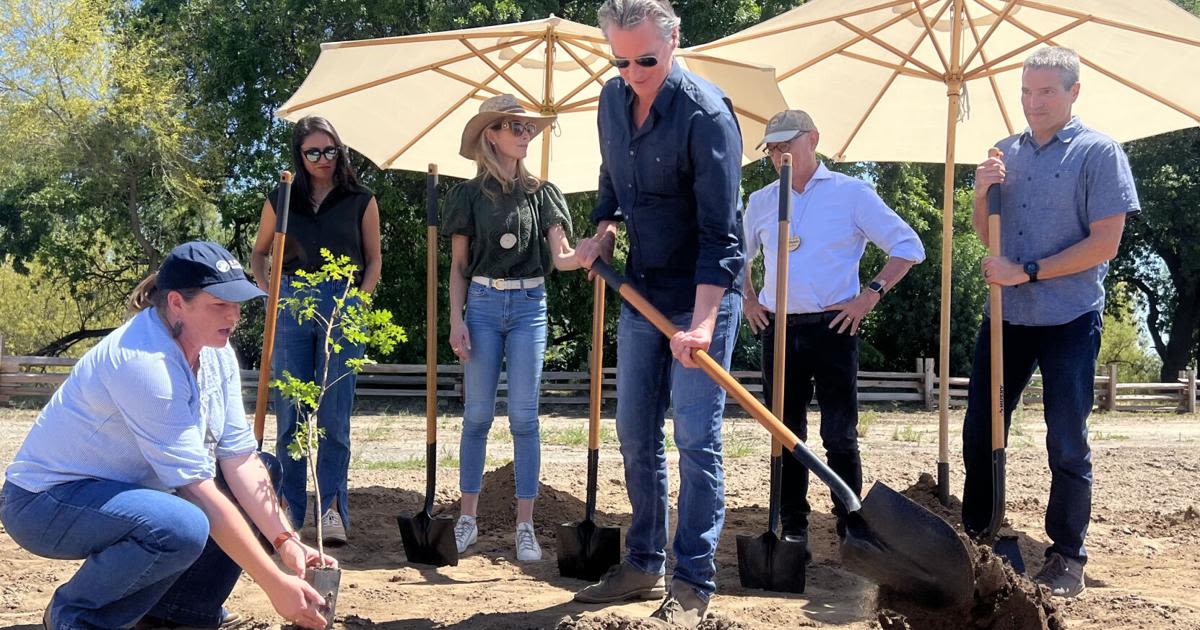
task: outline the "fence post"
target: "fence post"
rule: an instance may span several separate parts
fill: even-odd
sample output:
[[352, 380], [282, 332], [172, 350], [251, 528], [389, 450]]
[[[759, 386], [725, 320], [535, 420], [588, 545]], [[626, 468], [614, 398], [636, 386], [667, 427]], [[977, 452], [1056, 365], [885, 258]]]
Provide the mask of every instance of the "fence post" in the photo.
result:
[[922, 399], [926, 410], [931, 411], [935, 409], [936, 402], [934, 381], [935, 375], [933, 358], [917, 358], [917, 371], [922, 374]]
[[1107, 364], [1108, 379], [1105, 405], [1105, 409], [1109, 411], [1115, 411], [1117, 406], [1117, 397], [1118, 367], [1115, 362]]
[[1191, 367], [1180, 372], [1180, 377], [1185, 381], [1186, 385], [1184, 391], [1183, 410], [1187, 413], [1195, 413], [1196, 409], [1197, 391], [1197, 373], [1195, 367]]

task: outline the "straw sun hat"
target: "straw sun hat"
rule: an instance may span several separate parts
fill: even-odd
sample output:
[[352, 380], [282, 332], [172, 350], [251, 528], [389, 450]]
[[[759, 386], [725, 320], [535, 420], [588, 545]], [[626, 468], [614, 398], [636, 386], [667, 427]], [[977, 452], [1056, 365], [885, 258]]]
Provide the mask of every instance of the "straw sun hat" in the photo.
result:
[[531, 113], [524, 109], [512, 94], [502, 94], [490, 98], [481, 103], [478, 113], [467, 122], [462, 134], [459, 154], [466, 158], [474, 160], [480, 134], [487, 128], [507, 118], [518, 118], [533, 123], [536, 128], [533, 134], [534, 138], [555, 121], [557, 115], [549, 114]]

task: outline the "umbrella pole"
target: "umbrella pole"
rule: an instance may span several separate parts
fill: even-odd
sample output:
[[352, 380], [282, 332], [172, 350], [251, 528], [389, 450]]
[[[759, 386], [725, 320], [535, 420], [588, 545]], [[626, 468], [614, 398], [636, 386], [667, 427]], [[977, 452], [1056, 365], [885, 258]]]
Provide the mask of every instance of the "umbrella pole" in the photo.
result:
[[943, 195], [943, 225], [941, 283], [941, 303], [939, 341], [939, 373], [938, 488], [939, 502], [948, 506], [950, 481], [948, 436], [950, 397], [949, 391], [950, 331], [954, 206], [954, 180], [956, 132], [962, 85], [960, 60], [961, 54], [961, 34], [962, 0], [955, 0], [952, 18], [951, 70], [948, 74], [947, 89], [947, 132]]

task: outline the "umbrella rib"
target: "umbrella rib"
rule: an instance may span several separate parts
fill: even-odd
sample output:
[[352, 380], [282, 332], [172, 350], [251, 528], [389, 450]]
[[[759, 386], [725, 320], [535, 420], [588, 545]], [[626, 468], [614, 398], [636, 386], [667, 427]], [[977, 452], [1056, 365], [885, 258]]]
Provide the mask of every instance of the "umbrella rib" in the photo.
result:
[[[321, 50], [332, 49], [353, 48], [412, 43], [420, 43], [469, 39], [492, 39], [509, 37], [524, 38], [529, 37], [530, 31], [512, 30], [514, 31], [486, 31], [474, 33], [466, 33], [446, 32], [418, 35], [411, 35], [339, 42], [322, 43]], [[601, 43], [605, 41], [602, 37], [583, 35], [572, 35], [578, 38]], [[510, 41], [507, 45], [514, 43]]]
[[[984, 46], [990, 39], [999, 26], [1004, 22], [1008, 15], [1017, 5], [1016, 0], [1009, 0], [999, 15], [989, 28], [982, 39], [976, 37], [976, 46], [968, 55], [962, 65], [962, 68], [967, 68], [976, 55], [981, 53]], [[964, 13], [968, 12], [964, 3]], [[974, 29], [974, 24], [972, 23], [972, 29]]]
[[[848, 40], [828, 51], [787, 71], [777, 75], [777, 81], [781, 82], [828, 58], [833, 56], [862, 41], [864, 37], [860, 35]], [[912, 16], [916, 10], [910, 9], [903, 13], [898, 15], [873, 28], [870, 33], [881, 31]], [[929, 6], [940, 0], [926, 0], [925, 6]], [[943, 14], [947, 3], [939, 13], [939, 15]], [[897, 5], [906, 3], [898, 3]], [[936, 22], [938, 18], [933, 21]]]
[[950, 72], [950, 65], [933, 31], [932, 26], [923, 8], [920, 4], [920, 0], [913, 0], [914, 7], [920, 17], [926, 33], [938, 56], [946, 73]]
[[[462, 55], [431, 64], [407, 70], [344, 89], [278, 110], [275, 116], [282, 117], [292, 112], [348, 95], [376, 87], [383, 84], [395, 81], [442, 66], [456, 63], [473, 58], [475, 54], [467, 53]], [[530, 41], [537, 41], [538, 37], [527, 37], [522, 40], [495, 45], [479, 51], [484, 54]]]
[[735, 104], [734, 107], [735, 112], [745, 117], [765, 125], [768, 121], [766, 118], [740, 107]]
[[[1193, 112], [1182, 106], [1154, 92], [1133, 83], [1093, 62], [1081, 54], [1080, 61], [1086, 65], [1115, 81], [1160, 103], [1200, 123], [1200, 114]], [[1039, 37], [1037, 31], [1031, 28], [1019, 20], [1010, 17], [1009, 21], [1018, 28], [1035, 37]], [[995, 14], [996, 10], [980, 0], [980, 4]], [[1046, 43], [1057, 46], [1057, 42], [1050, 40]]]
[[[486, 53], [482, 53], [467, 40], [460, 40], [461, 43], [475, 54], [475, 56], [486, 64], [510, 85], [524, 96], [531, 102], [538, 102], [538, 99], [507, 75], [505, 70], [513, 64], [511, 62], [502, 69], [486, 56]], [[544, 36], [534, 38], [536, 41], [534, 45], [517, 56], [513, 61], [517, 60], [525, 56], [544, 41]], [[553, 69], [547, 69], [548, 73]]]
[[564, 104], [594, 81], [602, 88], [605, 83], [598, 77], [610, 69], [606, 61], [598, 70], [594, 70], [573, 51], [570, 46], [566, 45], [567, 40], [560, 40], [561, 48], [584, 70], [589, 73], [588, 77], [579, 83], [579, 85], [569, 92], [563, 97], [556, 102], [554, 106], [556, 110], [560, 109]]
[[[896, 68], [892, 74], [879, 91], [858, 121], [842, 146], [832, 158], [836, 161], [841, 161], [846, 151], [888, 90], [902, 72]], [[901, 68], [924, 40], [924, 36], [920, 36], [913, 44], [908, 55], [901, 55]], [[948, 1], [935, 16], [933, 21], [937, 23], [951, 5]], [[932, 36], [932, 33], [927, 31], [925, 35]]]
[[901, 64], [892, 63], [864, 55], [847, 51], [842, 51], [837, 54], [859, 61], [883, 67], [889, 69], [906, 76], [943, 83], [945, 81], [940, 77], [933, 77], [926, 73], [913, 69], [908, 68]]
[[[1007, 130], [1010, 135], [1014, 133], [1014, 129], [1009, 115], [994, 75], [988, 75], [988, 79]], [[980, 51], [980, 58], [985, 64], [989, 63], [987, 54], [983, 52], [981, 40], [966, 3], [964, 3], [963, 8], [964, 16], [974, 38], [977, 46], [976, 50]]]
[[1048, 42], [1053, 38], [1087, 23], [1090, 18], [1084, 17], [1044, 35], [1034, 34], [1035, 39], [992, 60], [983, 64], [974, 70], [964, 75], [965, 79], [970, 80], [989, 70], [993, 67], [1041, 44]]
[[[1090, 20], [1097, 24], [1125, 30], [1147, 36], [1163, 39], [1196, 47], [1200, 47], [1200, 40], [1185, 37], [1168, 33], [1157, 32], [1146, 28], [1093, 15], [1089, 15]], [[1015, 0], [1021, 5], [1036, 9], [1071, 17], [1082, 17], [1087, 14], [1072, 10], [1027, 0]]]
[[[456, 103], [447, 109], [405, 145], [381, 164], [381, 168], [389, 168], [391, 163], [422, 139], [433, 129], [465, 102], [476, 96], [480, 88], [476, 88], [467, 93]], [[534, 41], [531, 45], [506, 63], [502, 69], [506, 69], [525, 57], [528, 53], [539, 45], [541, 41]], [[482, 83], [486, 85], [499, 76], [503, 74], [503, 70], [498, 69]]]
[[[879, 46], [927, 72], [935, 78], [942, 79], [946, 73], [940, 73], [931, 67], [918, 60], [910, 53], [907, 55], [888, 43], [852, 24], [843, 20], [837, 22], [844, 27], [861, 35], [873, 43]], [[919, 38], [918, 43], [923, 39]]]
[[465, 84], [491, 93], [493, 96], [501, 94], [500, 90], [490, 86], [475, 81], [440, 67], [432, 68], [432, 71], [447, 77], [461, 82]]
[[[853, 11], [808, 22], [748, 34], [741, 36], [736, 36], [693, 47], [692, 50], [699, 52], [743, 42], [749, 40], [761, 38], [824, 24], [846, 18], [867, 14], [907, 4], [912, 0], [892, 0], [885, 3]], [[927, 1], [926, 6], [933, 4], [936, 0]], [[901, 20], [912, 14], [908, 13]]]
[[572, 112], [585, 111], [589, 111], [585, 106], [598, 102], [600, 96], [595, 96], [567, 105], [566, 105], [559, 109], [560, 114]]

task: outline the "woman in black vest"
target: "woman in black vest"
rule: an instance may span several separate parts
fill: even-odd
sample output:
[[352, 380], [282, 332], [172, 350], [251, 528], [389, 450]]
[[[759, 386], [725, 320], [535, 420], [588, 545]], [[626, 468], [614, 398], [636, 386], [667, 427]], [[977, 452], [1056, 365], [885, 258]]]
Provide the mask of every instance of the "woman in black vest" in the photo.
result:
[[[349, 160], [348, 151], [327, 119], [310, 116], [301, 119], [294, 128], [291, 149], [295, 177], [291, 198], [280, 298], [291, 296], [291, 277], [299, 271], [318, 271], [324, 263], [319, 250], [326, 248], [335, 256], [346, 255], [359, 269], [359, 289], [371, 293], [379, 280], [381, 267], [380, 223], [378, 206], [371, 191], [360, 185]], [[335, 384], [327, 390], [319, 411], [319, 425], [325, 432], [317, 457], [317, 478], [323, 503], [320, 507], [325, 545], [345, 544], [348, 522], [347, 479], [350, 456], [350, 420], [356, 379], [346, 366], [346, 360], [362, 356], [363, 347], [344, 343], [341, 351], [331, 356], [327, 381]], [[323, 355], [324, 331], [317, 321], [299, 322], [284, 310], [278, 316], [272, 371], [277, 378], [286, 371], [302, 380], [316, 381], [325, 369]], [[306, 466], [288, 455], [287, 446], [293, 440], [298, 420], [295, 407], [276, 393], [277, 438], [276, 451], [284, 469], [282, 495], [293, 523], [298, 529], [303, 524], [306, 507]], [[281, 191], [276, 187], [264, 203], [251, 261], [255, 279], [264, 290], [269, 279], [268, 264], [276, 222], [275, 209]], [[334, 296], [340, 297], [345, 286], [329, 282], [321, 291], [319, 307], [326, 318], [332, 312]]]
[[514, 469], [517, 505], [516, 556], [519, 561], [538, 561], [542, 554], [533, 529], [533, 506], [539, 486], [540, 458], [538, 399], [547, 328], [545, 276], [553, 270], [578, 269], [568, 241], [572, 224], [564, 196], [555, 185], [528, 174], [523, 162], [533, 138], [554, 122], [554, 116], [526, 112], [512, 95], [504, 94], [487, 99], [466, 125], [461, 138], [460, 154], [477, 162], [479, 175], [450, 189], [444, 205], [443, 233], [452, 239], [452, 257], [449, 289], [451, 329], [450, 347], [464, 364], [464, 424], [460, 448], [461, 514], [454, 531], [460, 554], [477, 540], [476, 512], [485, 458], [487, 436], [493, 420], [501, 363], [507, 371], [507, 412], [514, 445]]

